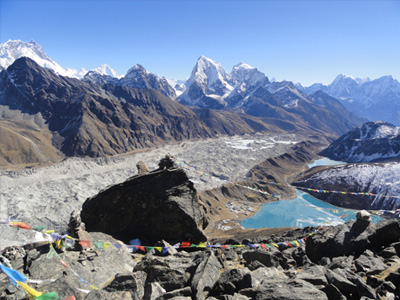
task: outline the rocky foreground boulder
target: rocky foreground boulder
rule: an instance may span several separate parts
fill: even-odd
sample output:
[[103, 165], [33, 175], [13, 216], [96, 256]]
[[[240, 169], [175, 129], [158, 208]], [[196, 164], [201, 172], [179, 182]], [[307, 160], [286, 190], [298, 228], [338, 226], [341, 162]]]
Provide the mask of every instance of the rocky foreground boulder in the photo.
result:
[[[336, 226], [328, 226], [318, 229], [308, 228], [289, 231], [283, 234], [236, 241], [230, 240], [223, 244], [194, 245], [187, 242], [172, 246], [164, 242], [158, 247], [138, 246], [132, 254], [126, 245], [103, 233], [88, 233], [92, 247], [81, 250], [81, 241], [73, 247], [57, 250], [47, 244], [5, 248], [0, 257], [3, 263], [28, 277], [29, 286], [43, 292], [57, 292], [61, 300], [73, 296], [77, 299], [177, 299], [307, 299], [400, 299], [400, 226], [396, 220], [387, 220], [374, 225], [365, 214], [360, 214], [357, 220]], [[7, 282], [7, 277], [0, 272], [0, 299], [27, 299], [26, 292]]]
[[175, 166], [173, 160], [168, 156], [160, 161], [159, 168], [154, 171], [137, 175], [120, 184], [112, 186], [93, 197], [86, 200], [82, 207], [81, 218], [86, 225], [87, 231], [96, 231], [106, 233], [127, 243], [131, 240], [138, 238], [144, 243], [153, 244], [158, 241], [165, 240], [171, 242], [190, 241], [196, 243], [203, 242], [207, 240], [202, 230], [207, 224], [205, 214], [198, 200], [197, 192], [184, 170]]

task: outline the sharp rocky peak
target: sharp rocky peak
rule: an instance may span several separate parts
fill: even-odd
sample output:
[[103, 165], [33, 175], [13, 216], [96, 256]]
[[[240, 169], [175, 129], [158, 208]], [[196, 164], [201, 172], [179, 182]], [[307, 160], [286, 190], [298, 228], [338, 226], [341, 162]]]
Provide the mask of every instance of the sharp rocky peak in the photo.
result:
[[129, 74], [138, 73], [143, 73], [147, 74], [148, 72], [143, 66], [139, 64], [135, 64], [132, 68], [129, 69], [126, 75], [127, 77]]

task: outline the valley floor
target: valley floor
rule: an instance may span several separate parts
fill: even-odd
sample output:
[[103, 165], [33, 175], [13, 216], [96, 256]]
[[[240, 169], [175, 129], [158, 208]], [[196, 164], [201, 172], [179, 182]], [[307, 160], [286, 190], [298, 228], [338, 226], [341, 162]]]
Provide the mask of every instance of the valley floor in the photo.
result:
[[[9, 218], [13, 220], [26, 222], [34, 226], [43, 225], [47, 228], [61, 231], [65, 229], [71, 212], [80, 209], [85, 199], [95, 195], [101, 190], [108, 186], [122, 182], [132, 176], [137, 174], [136, 164], [142, 160], [147, 164], [150, 170], [156, 169], [160, 159], [170, 152], [175, 158], [177, 163], [185, 169], [198, 191], [206, 190], [239, 180], [244, 176], [250, 168], [268, 158], [283, 154], [297, 142], [307, 140], [306, 136], [292, 134], [278, 135], [262, 134], [237, 136], [195, 141], [185, 141], [180, 143], [113, 157], [92, 159], [84, 158], [71, 158], [50, 166], [17, 170], [0, 170], [0, 221]], [[4, 226], [5, 230], [0, 235], [0, 249], [11, 244], [21, 244], [26, 243], [26, 233], [22, 231], [17, 232], [20, 237], [15, 237], [15, 229]], [[254, 214], [259, 206], [255, 205], [247, 215]], [[235, 219], [247, 217], [246, 215], [241, 216], [235, 213]], [[36, 238], [31, 235], [30, 239]]]

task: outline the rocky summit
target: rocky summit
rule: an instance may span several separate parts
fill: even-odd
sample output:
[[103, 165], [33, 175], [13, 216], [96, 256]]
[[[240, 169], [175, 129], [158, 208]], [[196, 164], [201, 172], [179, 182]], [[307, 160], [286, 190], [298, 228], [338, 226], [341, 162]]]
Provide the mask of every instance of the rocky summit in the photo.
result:
[[27, 299], [26, 291], [11, 283], [7, 284], [8, 278], [27, 278], [28, 287], [48, 297], [57, 293], [57, 297], [43, 299], [227, 299], [308, 299], [400, 299], [400, 226], [396, 220], [387, 220], [373, 225], [366, 211], [357, 215], [357, 220], [336, 226], [328, 226], [318, 229], [309, 228], [292, 230], [278, 235], [256, 236], [240, 241], [228, 240], [218, 244], [194, 244], [183, 242], [173, 247], [164, 242], [162, 247], [136, 246], [137, 252], [128, 251], [129, 247], [104, 233], [86, 233], [86, 244], [81, 240], [73, 245], [66, 243], [59, 249], [47, 243], [27, 245], [23, 247], [8, 247], [1, 252], [2, 269], [10, 274], [0, 273], [0, 299]]
[[127, 243], [134, 238], [139, 238], [142, 242], [153, 243], [162, 240], [167, 240], [171, 242], [186, 240], [197, 243], [207, 241], [202, 231], [203, 227], [207, 224], [204, 212], [199, 203], [196, 189], [183, 170], [175, 166], [173, 161], [168, 156], [160, 161], [160, 168], [152, 172], [139, 174], [120, 184], [112, 186], [93, 197], [86, 200], [82, 207], [81, 217], [88, 231], [98, 231], [106, 233]]

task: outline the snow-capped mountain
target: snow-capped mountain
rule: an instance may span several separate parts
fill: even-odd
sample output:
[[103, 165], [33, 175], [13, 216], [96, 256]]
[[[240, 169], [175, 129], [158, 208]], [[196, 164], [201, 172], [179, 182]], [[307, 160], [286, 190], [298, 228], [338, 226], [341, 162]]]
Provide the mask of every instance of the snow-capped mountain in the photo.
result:
[[174, 89], [170, 84], [168, 80], [163, 77], [160, 77], [154, 74], [147, 71], [144, 67], [139, 64], [137, 64], [129, 69], [126, 75], [119, 78], [114, 77], [107, 74], [102, 74], [98, 72], [91, 71], [87, 73], [83, 79], [84, 81], [93, 83], [101, 85], [105, 84], [109, 84], [134, 88], [145, 89], [152, 89], [157, 91], [171, 99], [176, 99], [176, 93]]
[[170, 85], [167, 80], [163, 77], [160, 78], [159, 76], [149, 72], [142, 66], [139, 64], [137, 64], [130, 69], [129, 69], [126, 75], [120, 79], [118, 84], [124, 86], [135, 88], [149, 89], [153, 89], [170, 98], [175, 100], [176, 96], [175, 90]]
[[183, 103], [189, 105], [194, 105], [209, 108], [215, 108], [234, 107], [238, 105], [243, 98], [247, 96], [258, 87], [269, 83], [268, 79], [263, 73], [247, 64], [242, 62], [234, 66], [230, 74], [225, 71], [221, 64], [205, 56], [201, 56], [194, 67], [190, 77], [185, 84], [186, 88], [178, 100]]
[[369, 122], [364, 124], [360, 127], [354, 129], [342, 136], [321, 152], [321, 155], [328, 157], [335, 160], [350, 162], [365, 162], [380, 161], [392, 158], [400, 157], [400, 127], [381, 121], [377, 121], [375, 122]]
[[60, 75], [65, 76], [79, 78], [83, 77], [87, 72], [85, 69], [78, 70], [66, 68], [62, 67], [45, 53], [40, 45], [34, 41], [27, 42], [23, 42], [19, 40], [9, 40], [5, 43], [0, 45], [0, 68], [5, 69], [13, 63], [17, 59], [21, 57], [29, 57], [42, 67], [49, 69]]
[[225, 98], [232, 92], [233, 88], [230, 84], [231, 77], [223, 68], [221, 64], [210, 59], [204, 56], [201, 56], [193, 69], [191, 75], [185, 84], [186, 88], [178, 100], [182, 103], [188, 105], [192, 105], [211, 108], [222, 108], [226, 106]]
[[391, 210], [395, 210], [400, 208], [400, 198], [389, 197], [391, 196], [400, 197], [400, 162], [387, 162], [385, 163], [365, 163], [341, 165], [326, 168], [322, 170], [316, 171], [312, 169], [296, 180], [293, 184], [299, 186], [320, 190], [346, 191], [356, 193], [368, 193], [377, 194], [377, 196], [365, 196], [335, 193], [314, 193], [310, 191], [311, 194], [332, 204], [339, 206], [358, 209]]
[[113, 77], [118, 77], [117, 73], [111, 67], [106, 64], [104, 64], [99, 67], [95, 69], [91, 70], [102, 75], [105, 75]]
[[[5, 43], [0, 45], [0, 70], [6, 69], [16, 60], [21, 57], [27, 57], [33, 60], [42, 67], [53, 71], [58, 75], [81, 79], [89, 72], [83, 68], [81, 70], [77, 70], [69, 68], [64, 68], [62, 67], [45, 53], [42, 47], [34, 41], [26, 42], [19, 40], [9, 40]], [[102, 75], [106, 75], [114, 77], [117, 77], [116, 72], [105, 63], [98, 68], [91, 70]]]
[[280, 121], [280, 126], [287, 128], [301, 124], [306, 128], [320, 129], [326, 132], [334, 128], [336, 133], [342, 134], [352, 128], [361, 124], [361, 120], [350, 114], [338, 100], [328, 96], [320, 96], [318, 101], [302, 92], [291, 81], [270, 82], [265, 74], [243, 62], [233, 67], [232, 73], [228, 74], [219, 63], [201, 55], [194, 67], [190, 77], [185, 84], [186, 90], [176, 99], [181, 103], [206, 109], [220, 109], [238, 111], [255, 117], [270, 118], [274, 122]]
[[307, 87], [298, 86], [307, 94], [311, 94], [318, 90], [321, 90], [333, 97], [342, 100], [343, 104], [351, 111], [362, 117], [368, 118], [371, 121], [382, 120], [392, 123], [396, 125], [400, 125], [400, 82], [395, 79], [391, 76], [384, 76], [374, 80], [355, 78], [351, 76], [341, 74], [337, 76], [331, 84], [327, 86], [317, 83]]

